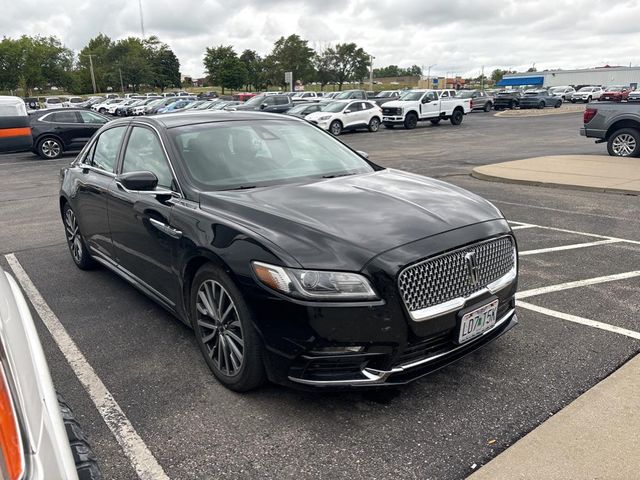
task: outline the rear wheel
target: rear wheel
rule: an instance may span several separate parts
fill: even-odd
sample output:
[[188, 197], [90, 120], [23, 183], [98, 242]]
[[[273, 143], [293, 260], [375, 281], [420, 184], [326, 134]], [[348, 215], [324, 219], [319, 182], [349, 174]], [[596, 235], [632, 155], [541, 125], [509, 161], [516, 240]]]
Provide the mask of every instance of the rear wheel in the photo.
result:
[[412, 129], [416, 128], [418, 119], [417, 115], [412, 112], [407, 114], [404, 121], [404, 125], [405, 129]]
[[450, 118], [450, 121], [452, 125], [460, 125], [462, 122], [464, 117], [464, 113], [463, 112], [460, 108], [456, 108], [452, 114]]
[[515, 109], [518, 105], [515, 101], [513, 101], [509, 103], [509, 108], [511, 109]]
[[540, 109], [544, 109], [545, 107], [545, 103], [546, 102], [542, 101], [538, 103], [537, 108]]
[[614, 132], [609, 138], [607, 144], [608, 153], [612, 156], [627, 157], [636, 157], [640, 155], [640, 131], [629, 128], [624, 128]]
[[373, 117], [370, 121], [368, 126], [368, 130], [371, 132], [377, 132], [379, 129], [380, 124], [380, 120], [376, 117]]
[[62, 214], [65, 230], [65, 234], [71, 255], [74, 262], [80, 270], [87, 270], [91, 269], [96, 265], [89, 253], [84, 240], [80, 231], [76, 215], [68, 203], [63, 206]]
[[241, 392], [256, 388], [265, 382], [266, 376], [263, 361], [263, 346], [253, 323], [252, 315], [238, 288], [225, 272], [211, 264], [205, 264], [195, 275], [192, 285], [190, 302], [192, 323], [198, 344], [206, 362], [216, 378], [229, 389]]
[[342, 127], [343, 129], [341, 122], [337, 120], [334, 120], [330, 125], [329, 129], [332, 134], [336, 136], [340, 135], [341, 131], [342, 133]]
[[57, 158], [61, 156], [63, 151], [62, 143], [58, 139], [51, 137], [47, 137], [40, 140], [37, 145], [37, 151], [40, 157], [44, 159], [53, 159]]
[[62, 396], [58, 393], [58, 401], [61, 414], [66, 432], [69, 442], [79, 480], [101, 480], [103, 477], [98, 464], [95, 454], [73, 412]]
[[561, 101], [559, 102], [557, 102], [554, 106], [554, 108], [559, 108], [561, 107], [563, 102]]
[[490, 102], [486, 102], [484, 107], [484, 111], [487, 112], [491, 111], [492, 107], [492, 103]]
[[438, 125], [440, 123], [441, 119], [442, 118], [434, 118], [429, 120], [431, 121], [430, 122], [434, 125]]

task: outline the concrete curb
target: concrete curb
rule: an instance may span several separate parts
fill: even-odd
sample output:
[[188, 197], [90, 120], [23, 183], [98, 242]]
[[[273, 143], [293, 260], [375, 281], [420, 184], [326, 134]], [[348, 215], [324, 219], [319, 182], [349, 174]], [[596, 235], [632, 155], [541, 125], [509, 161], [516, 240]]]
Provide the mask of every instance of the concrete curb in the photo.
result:
[[637, 413], [640, 408], [640, 355], [637, 355], [617, 370], [583, 394], [485, 465], [468, 477], [468, 480], [528, 479], [534, 480], [559, 479], [637, 479], [640, 468], [640, 417]]
[[593, 192], [629, 195], [640, 195], [640, 159], [635, 159], [589, 155], [577, 156], [567, 155], [565, 156], [541, 157], [481, 166], [473, 168], [471, 175], [480, 180], [527, 185], [569, 189]]

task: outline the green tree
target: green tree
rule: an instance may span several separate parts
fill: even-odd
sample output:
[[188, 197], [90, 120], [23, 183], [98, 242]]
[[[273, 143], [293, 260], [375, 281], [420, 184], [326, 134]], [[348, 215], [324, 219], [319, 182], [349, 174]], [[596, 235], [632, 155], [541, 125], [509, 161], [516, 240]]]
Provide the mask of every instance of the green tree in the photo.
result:
[[174, 53], [167, 44], [162, 43], [156, 36], [151, 36], [143, 41], [151, 68], [153, 78], [152, 82], [154, 87], [158, 88], [162, 91], [170, 87], [176, 87], [180, 85], [180, 64], [178, 59]]
[[320, 52], [316, 52], [313, 59], [313, 64], [315, 71], [315, 80], [321, 84], [321, 90], [330, 82], [332, 82], [336, 80], [335, 67], [336, 60], [333, 50], [329, 48], [326, 48]]
[[271, 84], [285, 86], [284, 75], [288, 71], [292, 72], [294, 82], [298, 80], [306, 81], [313, 78], [313, 58], [315, 53], [313, 49], [308, 46], [308, 41], [295, 34], [293, 34], [286, 38], [282, 37], [275, 42], [272, 52], [267, 57], [269, 61], [265, 64], [269, 69], [267, 76]]
[[[207, 47], [203, 62], [204, 66], [212, 84], [222, 86], [223, 65], [231, 59], [238, 58], [232, 46], [227, 46], [219, 45], [221, 46], [211, 48]], [[222, 92], [224, 95], [224, 86]]]
[[334, 60], [334, 68], [336, 80], [339, 85], [340, 91], [344, 83], [348, 81], [360, 80], [367, 75], [370, 59], [369, 55], [360, 47], [353, 43], [346, 43], [344, 44], [338, 44], [332, 49]]
[[244, 64], [246, 71], [246, 81], [247, 87], [252, 87], [257, 91], [263, 83], [262, 73], [263, 65], [262, 59], [255, 51], [247, 49], [243, 51], [239, 58]]
[[234, 89], [239, 89], [243, 87], [247, 81], [247, 70], [245, 64], [237, 57], [229, 57], [221, 63], [220, 84], [223, 94], [225, 88]]
[[[76, 79], [77, 88], [82, 92], [93, 92], [90, 70], [91, 61], [94, 69], [96, 83], [98, 92], [105, 92], [110, 85], [107, 84], [107, 78], [109, 62], [109, 52], [113, 44], [112, 40], [106, 35], [101, 34], [89, 40], [88, 44], [80, 50], [76, 67]], [[91, 60], [88, 56], [91, 55]]]

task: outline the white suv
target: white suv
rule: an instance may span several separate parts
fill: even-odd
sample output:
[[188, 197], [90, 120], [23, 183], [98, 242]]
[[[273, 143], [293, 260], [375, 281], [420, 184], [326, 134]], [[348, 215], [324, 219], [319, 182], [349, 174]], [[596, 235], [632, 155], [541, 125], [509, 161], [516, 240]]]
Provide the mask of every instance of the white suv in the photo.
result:
[[364, 100], [338, 100], [325, 105], [321, 111], [315, 112], [306, 116], [305, 119], [319, 126], [335, 135], [339, 135], [343, 130], [354, 130], [360, 128], [367, 128], [370, 132], [374, 132], [378, 131], [382, 117], [382, 111], [380, 107], [372, 101]]

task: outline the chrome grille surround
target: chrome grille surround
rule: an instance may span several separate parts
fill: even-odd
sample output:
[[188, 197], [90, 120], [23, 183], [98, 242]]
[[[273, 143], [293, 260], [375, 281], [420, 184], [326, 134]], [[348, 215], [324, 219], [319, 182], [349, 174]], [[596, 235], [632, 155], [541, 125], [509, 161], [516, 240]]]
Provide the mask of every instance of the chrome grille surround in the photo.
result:
[[[448, 313], [462, 308], [469, 299], [487, 292], [494, 293], [512, 283], [517, 275], [517, 256], [513, 236], [508, 235], [480, 242], [430, 258], [409, 266], [400, 272], [398, 279], [398, 287], [406, 307], [413, 319], [419, 321]], [[478, 284], [472, 284], [469, 279], [469, 273], [464, 255], [475, 252], [478, 269]]]

